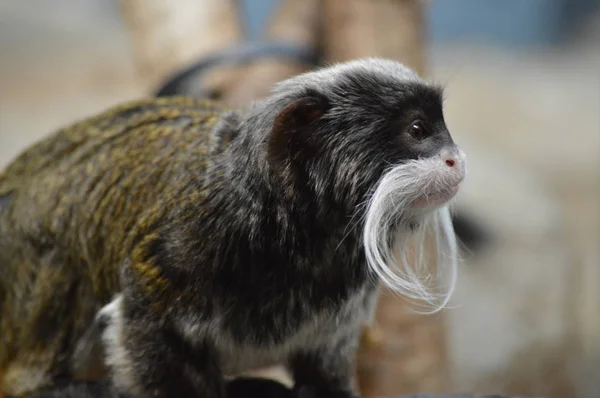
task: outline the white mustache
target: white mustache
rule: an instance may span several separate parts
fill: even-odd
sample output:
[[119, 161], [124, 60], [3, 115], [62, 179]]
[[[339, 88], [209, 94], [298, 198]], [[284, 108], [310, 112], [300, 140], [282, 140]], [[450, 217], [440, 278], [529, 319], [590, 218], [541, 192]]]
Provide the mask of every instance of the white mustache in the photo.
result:
[[[387, 172], [380, 181], [368, 204], [363, 234], [365, 254], [370, 269], [384, 285], [393, 291], [411, 299], [424, 302], [428, 307], [433, 306], [432, 310], [426, 313], [434, 313], [444, 308], [450, 299], [455, 286], [458, 260], [458, 251], [456, 237], [454, 232], [448, 202], [437, 209], [422, 210], [411, 205], [428, 193], [446, 189], [456, 183], [455, 179], [444, 176], [443, 162], [437, 157], [408, 162], [394, 167]], [[436, 280], [444, 280], [446, 287], [441, 290], [432, 282], [433, 278], [427, 268], [425, 239], [429, 232], [434, 240], [436, 251]], [[415, 242], [413, 261], [408, 261], [409, 246], [413, 237]], [[411, 230], [410, 221], [416, 222], [416, 230]]]

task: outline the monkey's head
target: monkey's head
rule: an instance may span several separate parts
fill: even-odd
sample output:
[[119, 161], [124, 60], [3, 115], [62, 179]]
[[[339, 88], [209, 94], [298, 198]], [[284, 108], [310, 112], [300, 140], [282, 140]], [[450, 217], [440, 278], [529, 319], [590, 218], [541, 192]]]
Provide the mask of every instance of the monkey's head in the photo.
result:
[[266, 102], [267, 124], [270, 128], [266, 137], [267, 157], [270, 167], [280, 178], [282, 187], [295, 186], [294, 192], [304, 190], [318, 203], [331, 203], [350, 212], [358, 211], [362, 220], [365, 253], [371, 270], [389, 287], [410, 297], [434, 302], [435, 298], [424, 285], [415, 267], [408, 267], [403, 258], [408, 237], [416, 235], [422, 237], [430, 226], [438, 238], [438, 252], [456, 256], [456, 245], [447, 204], [457, 192], [466, 172], [466, 157], [455, 144], [445, 124], [442, 106], [442, 88], [422, 80], [411, 70], [397, 62], [378, 59], [364, 59], [336, 65], [300, 75], [280, 83]]

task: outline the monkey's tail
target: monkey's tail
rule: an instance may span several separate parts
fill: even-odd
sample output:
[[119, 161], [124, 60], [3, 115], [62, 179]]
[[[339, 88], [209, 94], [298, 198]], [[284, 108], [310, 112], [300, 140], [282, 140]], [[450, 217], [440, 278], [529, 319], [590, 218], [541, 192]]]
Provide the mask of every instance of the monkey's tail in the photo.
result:
[[307, 48], [295, 46], [286, 43], [270, 42], [262, 43], [247, 43], [243, 45], [225, 49], [205, 57], [187, 66], [183, 69], [177, 71], [164, 82], [156, 91], [155, 96], [160, 97], [179, 95], [190, 95], [203, 98], [205, 97], [215, 99], [209, 91], [205, 91], [190, 93], [190, 80], [200, 79], [209, 69], [231, 65], [244, 65], [262, 57], [277, 57], [302, 63], [313, 66], [319, 65], [321, 61], [319, 52], [311, 48]]

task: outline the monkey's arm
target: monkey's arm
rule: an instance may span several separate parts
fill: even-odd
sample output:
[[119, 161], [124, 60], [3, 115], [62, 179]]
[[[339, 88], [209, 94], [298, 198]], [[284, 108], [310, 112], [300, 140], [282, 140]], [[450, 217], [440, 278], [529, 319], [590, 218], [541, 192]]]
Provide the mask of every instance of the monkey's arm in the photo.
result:
[[[173, 253], [169, 254], [158, 234], [145, 235], [121, 270], [121, 283], [123, 287], [121, 294], [100, 312], [107, 326], [103, 334], [103, 340], [106, 347], [107, 363], [119, 392], [129, 393], [132, 397], [154, 397], [158, 398], [188, 397], [225, 398], [225, 386], [212, 340], [202, 340], [202, 333], [194, 333], [193, 342], [184, 335], [186, 314], [192, 312], [186, 303], [193, 301], [190, 297], [199, 298], [201, 293], [191, 295], [188, 291], [191, 279], [188, 271], [174, 264]], [[202, 304], [194, 305], [193, 313], [200, 318], [204, 317]]]
[[187, 397], [225, 398], [225, 385], [218, 364], [217, 357], [211, 342], [190, 343], [167, 321], [163, 320], [150, 309], [138, 305], [125, 293], [117, 304], [104, 336], [107, 347], [107, 361], [113, 375], [113, 379], [120, 393], [125, 393], [134, 398], [150, 396], [160, 398]]

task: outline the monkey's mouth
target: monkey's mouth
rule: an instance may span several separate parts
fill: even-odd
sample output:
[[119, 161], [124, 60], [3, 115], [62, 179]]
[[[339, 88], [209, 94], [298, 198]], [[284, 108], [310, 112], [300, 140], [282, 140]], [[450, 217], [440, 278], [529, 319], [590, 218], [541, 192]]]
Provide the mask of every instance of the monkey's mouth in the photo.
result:
[[446, 188], [440, 191], [435, 192], [431, 193], [432, 192], [425, 193], [420, 197], [413, 202], [413, 206], [420, 209], [440, 206], [444, 204], [453, 198], [457, 193], [459, 189], [459, 184]]

